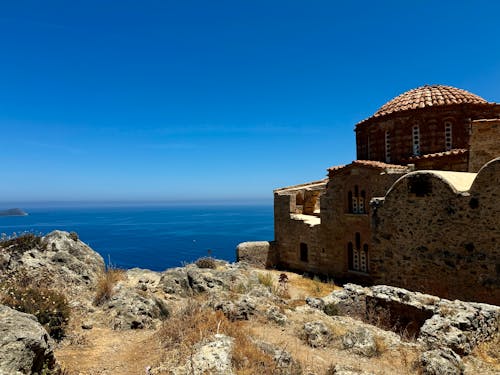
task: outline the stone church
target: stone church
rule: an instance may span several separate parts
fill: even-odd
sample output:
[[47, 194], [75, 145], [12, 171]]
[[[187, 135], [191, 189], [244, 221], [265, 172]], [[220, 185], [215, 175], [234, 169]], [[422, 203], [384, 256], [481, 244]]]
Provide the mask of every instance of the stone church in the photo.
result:
[[364, 284], [387, 284], [453, 298], [500, 304], [500, 104], [491, 102], [464, 90], [444, 85], [426, 85], [406, 92], [389, 101], [371, 116], [355, 125], [357, 159], [349, 164], [328, 168], [326, 179], [274, 190], [275, 241], [245, 243], [238, 246], [238, 259], [273, 267], [326, 276], [341, 281], [352, 281]]

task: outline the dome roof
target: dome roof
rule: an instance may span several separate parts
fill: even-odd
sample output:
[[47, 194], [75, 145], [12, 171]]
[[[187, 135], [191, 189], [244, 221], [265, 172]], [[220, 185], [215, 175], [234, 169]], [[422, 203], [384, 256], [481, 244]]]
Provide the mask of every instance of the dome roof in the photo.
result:
[[377, 117], [407, 110], [422, 108], [445, 105], [462, 104], [466, 103], [473, 104], [488, 104], [486, 100], [465, 90], [449, 86], [439, 85], [425, 85], [420, 87], [410, 90], [394, 98], [382, 106], [372, 117]]

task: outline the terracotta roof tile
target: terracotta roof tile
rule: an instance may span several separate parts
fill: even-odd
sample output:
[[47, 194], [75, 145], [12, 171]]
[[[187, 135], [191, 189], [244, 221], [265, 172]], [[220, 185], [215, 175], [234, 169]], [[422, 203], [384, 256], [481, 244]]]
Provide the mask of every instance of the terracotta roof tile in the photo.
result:
[[335, 172], [348, 167], [357, 166], [362, 166], [375, 168], [383, 170], [402, 171], [406, 171], [410, 169], [407, 166], [395, 164], [390, 164], [378, 161], [368, 160], [354, 160], [351, 164], [345, 165], [335, 166], [328, 168], [328, 172]]
[[359, 125], [369, 119], [387, 115], [398, 112], [414, 109], [445, 105], [450, 105], [467, 103], [472, 104], [489, 104], [489, 102], [479, 96], [462, 89], [456, 88], [451, 86], [439, 85], [426, 85], [407, 91], [391, 100], [378, 109], [372, 116], [360, 122]]
[[427, 159], [443, 157], [443, 156], [460, 155], [466, 154], [469, 151], [466, 149], [453, 149], [448, 151], [436, 153], [427, 154], [419, 156], [415, 156], [411, 157], [408, 159], [410, 162], [416, 160]]

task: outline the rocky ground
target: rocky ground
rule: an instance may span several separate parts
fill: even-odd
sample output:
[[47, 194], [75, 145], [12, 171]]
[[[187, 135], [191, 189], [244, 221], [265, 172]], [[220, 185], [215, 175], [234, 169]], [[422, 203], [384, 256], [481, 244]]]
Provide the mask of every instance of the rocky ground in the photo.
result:
[[257, 269], [242, 263], [232, 264], [207, 258], [187, 266], [159, 272], [137, 269], [123, 271], [105, 268], [102, 258], [79, 240], [76, 234], [56, 231], [40, 239], [35, 237], [0, 243], [0, 374], [197, 374], [500, 374], [500, 308], [496, 306], [447, 300], [388, 286], [365, 288], [350, 283], [341, 287], [291, 273]]

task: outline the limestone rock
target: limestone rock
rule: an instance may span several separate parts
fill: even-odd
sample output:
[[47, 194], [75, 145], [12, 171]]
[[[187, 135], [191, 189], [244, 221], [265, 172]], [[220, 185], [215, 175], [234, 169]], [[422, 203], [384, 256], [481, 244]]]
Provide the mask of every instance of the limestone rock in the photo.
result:
[[425, 375], [460, 375], [464, 373], [464, 366], [460, 357], [449, 348], [445, 348], [441, 349], [437, 349], [425, 352], [421, 356], [421, 363]]
[[50, 280], [51, 287], [60, 287], [76, 295], [80, 291], [88, 289], [88, 285], [95, 285], [104, 267], [104, 262], [101, 256], [73, 235], [63, 231], [54, 231], [41, 238], [41, 242], [31, 249], [20, 249], [16, 246], [0, 249], [4, 273], [15, 273], [22, 269], [30, 277], [34, 279]]
[[266, 310], [266, 315], [268, 319], [280, 325], [284, 325], [287, 323], [287, 319], [286, 315], [282, 314], [279, 309], [275, 306], [273, 306]]
[[213, 339], [207, 342], [201, 343], [196, 346], [194, 355], [189, 359], [185, 366], [171, 370], [171, 374], [176, 375], [199, 374], [228, 375], [234, 374], [231, 366], [233, 342], [233, 338], [222, 334], [216, 334]]
[[138, 291], [119, 285], [115, 293], [107, 303], [103, 307], [108, 310], [111, 316], [112, 326], [115, 329], [139, 329], [153, 327], [158, 322], [167, 318], [170, 314], [169, 309], [165, 301], [152, 294], [140, 293]]
[[166, 294], [172, 294], [184, 297], [191, 295], [192, 291], [189, 282], [186, 267], [176, 268], [170, 269], [164, 272], [159, 282], [160, 286]]
[[222, 293], [220, 294], [214, 294], [212, 299], [208, 304], [215, 310], [221, 310], [228, 319], [233, 320], [248, 320], [250, 316], [254, 315], [256, 311], [256, 306], [257, 304], [256, 299], [250, 296], [246, 295], [241, 296], [237, 301], [233, 301], [226, 296]]
[[331, 333], [328, 327], [321, 321], [316, 321], [314, 322], [309, 322], [304, 324], [304, 330], [306, 341], [310, 346], [315, 348], [320, 347], [325, 347], [329, 345], [331, 341], [332, 337]]
[[377, 354], [377, 345], [374, 338], [373, 334], [367, 329], [359, 328], [355, 330], [348, 333], [342, 337], [342, 345], [344, 349], [351, 349], [354, 353], [368, 357], [372, 357]]
[[425, 344], [432, 349], [443, 347], [449, 347], [455, 352], [460, 355], [466, 355], [470, 353], [478, 343], [485, 341], [492, 337], [496, 332], [498, 328], [498, 319], [500, 319], [500, 307], [486, 304], [472, 303], [467, 303], [459, 301], [449, 301], [442, 299], [438, 305], [438, 312], [425, 322], [421, 328], [420, 332], [419, 341]]
[[0, 375], [7, 375], [30, 374], [41, 371], [44, 365], [51, 369], [56, 369], [56, 364], [53, 350], [52, 341], [47, 332], [38, 322], [34, 316], [16, 311], [4, 305], [0, 305]]
[[159, 283], [164, 292], [170, 294], [175, 294], [181, 296], [188, 296], [194, 293], [202, 293], [212, 291], [222, 291], [231, 289], [240, 282], [247, 281], [241, 270], [239, 265], [228, 264], [221, 261], [220, 266], [216, 269], [204, 268], [200, 268], [193, 264], [181, 268], [177, 268], [166, 271], [162, 276]]
[[300, 373], [300, 364], [295, 361], [292, 357], [290, 353], [283, 349], [272, 344], [262, 341], [255, 341], [256, 345], [265, 353], [272, 357], [276, 365], [274, 372], [278, 374], [291, 374]]
[[328, 296], [321, 298], [307, 298], [306, 301], [309, 306], [323, 311], [329, 315], [345, 315], [357, 317], [366, 321], [385, 319], [390, 327], [397, 326], [412, 336], [417, 337], [418, 341], [429, 349], [435, 349], [443, 347], [450, 348], [459, 355], [467, 355], [480, 343], [491, 339], [497, 331], [500, 317], [500, 307], [481, 303], [472, 303], [455, 300], [451, 301], [434, 296], [410, 291], [400, 288], [383, 285], [379, 285], [368, 288], [364, 288], [354, 284], [346, 284], [342, 290], [335, 291]]

